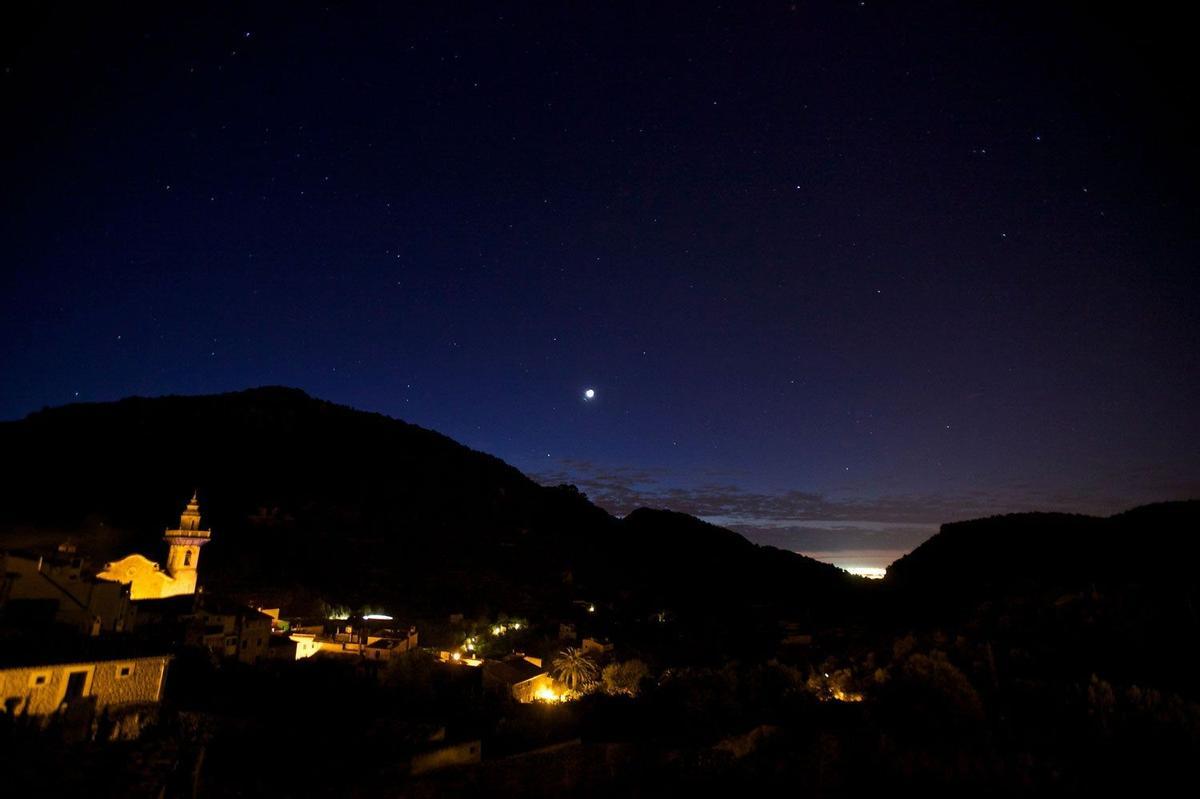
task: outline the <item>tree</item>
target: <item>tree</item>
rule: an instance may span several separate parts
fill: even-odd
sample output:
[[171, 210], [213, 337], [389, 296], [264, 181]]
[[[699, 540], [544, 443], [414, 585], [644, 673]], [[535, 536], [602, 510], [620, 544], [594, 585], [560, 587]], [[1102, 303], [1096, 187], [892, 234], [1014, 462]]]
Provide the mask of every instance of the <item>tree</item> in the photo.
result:
[[619, 663], [611, 663], [603, 669], [601, 678], [605, 692], [610, 695], [619, 695], [636, 696], [640, 689], [642, 681], [648, 677], [649, 671], [645, 663], [640, 660], [635, 659]]
[[597, 673], [597, 667], [588, 655], [578, 648], [568, 647], [560, 652], [559, 656], [553, 659], [551, 673], [554, 678], [565, 684], [572, 690], [579, 691], [591, 686], [596, 681]]
[[939, 736], [958, 736], [960, 742], [963, 731], [979, 731], [984, 720], [984, 710], [981, 698], [967, 676], [951, 662], [944, 653], [935, 650], [929, 654], [913, 653], [897, 668], [893, 668], [891, 678], [883, 687], [885, 702], [891, 705], [909, 729], [924, 727], [926, 731]]

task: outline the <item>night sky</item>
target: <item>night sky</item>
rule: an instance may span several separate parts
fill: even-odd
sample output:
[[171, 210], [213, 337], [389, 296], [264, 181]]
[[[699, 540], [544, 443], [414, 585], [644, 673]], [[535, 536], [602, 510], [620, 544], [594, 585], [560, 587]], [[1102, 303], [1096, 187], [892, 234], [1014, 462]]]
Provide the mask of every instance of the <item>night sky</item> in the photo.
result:
[[0, 418], [18, 418], [45, 405], [278, 384], [429, 427], [504, 459], [543, 482], [571, 481], [616, 514], [645, 503], [692, 512], [767, 542], [851, 565], [884, 565], [949, 520], [1031, 508], [1099, 513], [1200, 494], [1197, 131], [1187, 26], [1169, 16], [1124, 18], [1086, 3], [490, 3], [449, 11], [446, 3], [174, 3], [43, 5], [37, 17], [3, 20], [3, 213], [0, 219]]

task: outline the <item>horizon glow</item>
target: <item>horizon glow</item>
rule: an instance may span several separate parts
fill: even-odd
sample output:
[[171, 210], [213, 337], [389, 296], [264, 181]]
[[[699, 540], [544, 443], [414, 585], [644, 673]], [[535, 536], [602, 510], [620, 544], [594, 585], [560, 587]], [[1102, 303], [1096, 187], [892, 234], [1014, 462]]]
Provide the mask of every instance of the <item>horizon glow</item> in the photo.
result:
[[883, 579], [886, 574], [887, 568], [867, 566], [842, 566], [843, 569], [851, 574], [870, 579]]

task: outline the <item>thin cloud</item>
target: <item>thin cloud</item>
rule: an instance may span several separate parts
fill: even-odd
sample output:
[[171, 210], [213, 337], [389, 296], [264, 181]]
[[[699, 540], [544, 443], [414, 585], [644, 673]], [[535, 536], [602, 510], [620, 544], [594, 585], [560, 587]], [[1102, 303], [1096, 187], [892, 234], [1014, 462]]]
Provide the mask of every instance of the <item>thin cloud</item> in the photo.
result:
[[[944, 523], [1002, 513], [1040, 511], [1111, 514], [1145, 502], [1200, 496], [1200, 481], [1164, 474], [1162, 470], [1123, 470], [1097, 476], [1095, 484], [1072, 490], [1050, 488], [1031, 480], [1011, 481], [992, 490], [972, 489], [950, 494], [895, 494], [877, 497], [835, 496], [797, 490], [775, 492], [751, 491], [731, 481], [738, 475], [705, 473], [710, 482], [683, 487], [677, 477], [661, 469], [613, 467], [579, 459], [561, 460], [559, 470], [532, 475], [543, 484], [572, 483], [608, 512], [622, 516], [640, 507], [659, 507], [684, 512], [737, 531], [753, 541], [799, 552], [888, 552], [898, 556], [920, 544]], [[1125, 492], [1119, 495], [1110, 488], [1119, 484]]]

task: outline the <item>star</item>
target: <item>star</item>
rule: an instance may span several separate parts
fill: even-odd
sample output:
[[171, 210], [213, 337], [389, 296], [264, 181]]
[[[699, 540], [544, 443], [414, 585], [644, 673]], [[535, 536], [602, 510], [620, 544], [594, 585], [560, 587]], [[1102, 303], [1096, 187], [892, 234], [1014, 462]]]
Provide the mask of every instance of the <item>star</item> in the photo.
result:
[[589, 401], [594, 399], [596, 395], [595, 389], [591, 388], [587, 388], [583, 393], [583, 397], [585, 401]]

